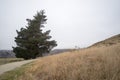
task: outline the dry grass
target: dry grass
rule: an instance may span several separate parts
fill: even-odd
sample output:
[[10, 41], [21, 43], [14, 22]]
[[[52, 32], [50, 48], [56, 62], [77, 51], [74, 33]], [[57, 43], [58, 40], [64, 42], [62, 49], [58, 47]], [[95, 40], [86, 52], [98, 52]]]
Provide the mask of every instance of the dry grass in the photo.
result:
[[0, 65], [2, 65], [8, 63], [20, 61], [21, 61], [25, 60], [22, 58], [0, 58]]
[[28, 67], [24, 73], [24, 75], [18, 77], [17, 80], [120, 80], [120, 44], [116, 44], [118, 45], [114, 45], [107, 47], [102, 47], [96, 48], [98, 47], [92, 47], [87, 49], [71, 52], [69, 52], [61, 54], [50, 56], [45, 57], [41, 58], [35, 62], [29, 68]]
[[116, 35], [104, 40], [96, 43], [91, 46], [92, 47], [96, 47], [105, 46], [109, 46], [120, 43], [120, 34], [119, 34], [117, 35]]

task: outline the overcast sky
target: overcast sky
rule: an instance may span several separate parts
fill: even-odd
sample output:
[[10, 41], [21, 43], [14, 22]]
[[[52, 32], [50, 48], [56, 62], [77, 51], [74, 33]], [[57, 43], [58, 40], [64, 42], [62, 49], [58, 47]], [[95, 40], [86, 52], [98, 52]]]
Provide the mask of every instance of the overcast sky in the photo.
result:
[[58, 44], [59, 45], [55, 48], [74, 48], [75, 46], [79, 46], [80, 48], [89, 46], [90, 45], [94, 43], [105, 39], [112, 36], [120, 33], [120, 0], [0, 0], [0, 49], [12, 49], [12, 46], [15, 46], [14, 37], [17, 37], [16, 30], [20, 30], [21, 27], [25, 27], [25, 25], [27, 25], [26, 19], [29, 18], [31, 19], [36, 13], [36, 12], [41, 10], [44, 9], [46, 13], [47, 17], [48, 20], [45, 28], [48, 30], [50, 29], [51, 31], [50, 35], [52, 36], [52, 39], [56, 40]]

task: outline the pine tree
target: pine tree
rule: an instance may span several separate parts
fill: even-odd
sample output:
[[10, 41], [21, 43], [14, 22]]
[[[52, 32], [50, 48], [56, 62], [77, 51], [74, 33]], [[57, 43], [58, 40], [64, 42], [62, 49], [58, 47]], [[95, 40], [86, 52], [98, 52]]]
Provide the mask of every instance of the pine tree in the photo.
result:
[[18, 34], [16, 38], [15, 36], [15, 41], [17, 45], [16, 47], [13, 47], [13, 52], [15, 53], [16, 57], [21, 58], [28, 59], [35, 58], [41, 56], [45, 53], [47, 53], [51, 51], [51, 49], [55, 47], [56, 45], [57, 47], [56, 41], [54, 40], [50, 40], [51, 38], [50, 34], [49, 36], [50, 31], [51, 30], [49, 30], [45, 32], [43, 32], [44, 25], [46, 22], [47, 21], [46, 16], [44, 12], [44, 10], [39, 11], [41, 12], [36, 12], [38, 13], [34, 16], [33, 17], [32, 21], [31, 19], [26, 19], [28, 23], [28, 26], [24, 27], [26, 28], [21, 28], [20, 31], [16, 30], [17, 34]]

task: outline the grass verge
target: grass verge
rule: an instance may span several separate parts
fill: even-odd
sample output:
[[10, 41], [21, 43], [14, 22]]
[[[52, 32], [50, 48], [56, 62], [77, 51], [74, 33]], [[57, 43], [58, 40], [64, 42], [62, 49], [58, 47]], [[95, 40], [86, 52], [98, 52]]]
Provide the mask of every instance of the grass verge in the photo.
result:
[[17, 68], [14, 70], [6, 72], [1, 75], [0, 76], [0, 80], [18, 80], [18, 77], [22, 75], [25, 75], [25, 73], [24, 73], [26, 69], [30, 67], [31, 63], [27, 63], [29, 64], [26, 64], [18, 68]]

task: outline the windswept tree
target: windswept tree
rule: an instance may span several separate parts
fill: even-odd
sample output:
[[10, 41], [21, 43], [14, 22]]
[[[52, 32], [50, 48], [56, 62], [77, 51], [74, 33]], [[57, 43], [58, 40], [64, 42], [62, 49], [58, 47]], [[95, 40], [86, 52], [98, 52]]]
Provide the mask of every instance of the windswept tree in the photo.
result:
[[44, 23], [45, 25], [47, 20], [46, 18], [46, 14], [45, 16], [44, 10], [39, 11], [41, 12], [37, 12], [37, 13], [34, 17], [33, 15], [33, 19], [27, 19], [25, 20], [29, 23], [28, 24], [25, 28], [21, 28], [20, 31], [16, 30], [17, 34], [18, 34], [16, 38], [15, 36], [15, 41], [17, 45], [16, 47], [13, 47], [13, 52], [15, 53], [16, 57], [20, 58], [29, 59], [33, 58], [34, 60], [34, 58], [42, 56], [45, 53], [49, 53], [53, 47], [54, 49], [55, 45], [56, 47], [57, 45], [55, 40], [50, 40], [51, 38], [50, 34], [49, 36], [50, 30], [46, 31], [43, 31], [44, 26], [45, 28]]

